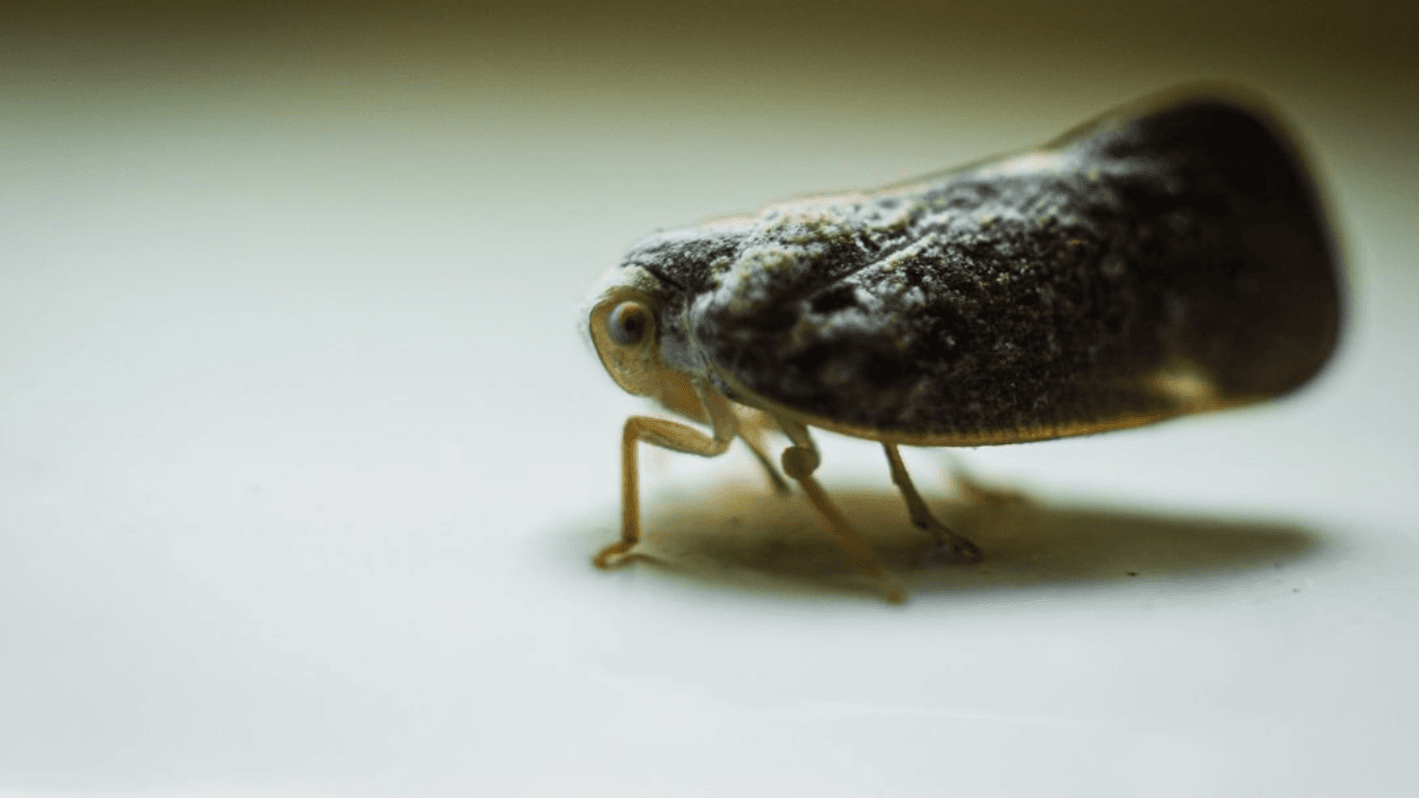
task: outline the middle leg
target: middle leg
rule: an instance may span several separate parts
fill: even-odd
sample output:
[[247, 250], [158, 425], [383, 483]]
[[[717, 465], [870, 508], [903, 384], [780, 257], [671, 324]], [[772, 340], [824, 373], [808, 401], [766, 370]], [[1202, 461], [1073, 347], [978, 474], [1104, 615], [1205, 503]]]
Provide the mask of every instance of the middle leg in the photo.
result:
[[897, 444], [883, 442], [883, 446], [890, 466], [893, 481], [899, 489], [907, 505], [913, 525], [929, 533], [934, 538], [939, 549], [945, 548], [947, 562], [973, 564], [981, 561], [982, 554], [978, 546], [968, 539], [945, 526], [934, 517], [915, 488], [901, 458]]
[[877, 582], [890, 602], [901, 603], [906, 600], [907, 591], [893, 580], [879, 557], [854, 530], [812, 475], [820, 463], [820, 457], [805, 426], [799, 423], [780, 419], [780, 425], [793, 444], [783, 452], [781, 463], [785, 474], [798, 483], [811, 502], [827, 522], [829, 529], [858, 571]]

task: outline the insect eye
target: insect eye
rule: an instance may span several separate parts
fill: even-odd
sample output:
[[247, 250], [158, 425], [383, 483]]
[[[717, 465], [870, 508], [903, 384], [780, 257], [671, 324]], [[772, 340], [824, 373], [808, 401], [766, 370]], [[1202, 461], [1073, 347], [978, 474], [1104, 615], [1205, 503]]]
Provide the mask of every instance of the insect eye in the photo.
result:
[[651, 326], [651, 317], [649, 309], [637, 302], [627, 301], [618, 305], [611, 313], [608, 322], [608, 331], [613, 341], [622, 346], [633, 346], [644, 340]]

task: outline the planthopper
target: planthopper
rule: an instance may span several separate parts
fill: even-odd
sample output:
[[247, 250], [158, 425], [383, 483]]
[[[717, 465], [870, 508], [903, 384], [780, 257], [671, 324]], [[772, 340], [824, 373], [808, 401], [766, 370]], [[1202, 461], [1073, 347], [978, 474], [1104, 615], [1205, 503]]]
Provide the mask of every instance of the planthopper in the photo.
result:
[[972, 564], [982, 557], [977, 545], [934, 519], [904, 468], [898, 446], [973, 446], [1029, 442], [1119, 429], [1281, 397], [1310, 380], [1332, 354], [1340, 326], [1340, 276], [1330, 235], [1312, 179], [1282, 125], [1256, 101], [1232, 92], [1171, 92], [1112, 112], [1041, 147], [879, 189], [818, 196], [771, 205], [761, 212], [653, 235], [637, 244], [600, 284], [589, 314], [590, 336], [605, 368], [619, 385], [700, 426], [643, 415], [627, 419], [622, 440], [622, 538], [597, 554], [594, 564], [607, 569], [625, 561], [641, 539], [636, 450], [640, 443], [712, 458], [741, 438], [780, 488], [785, 488], [761, 433], [775, 426], [790, 442], [779, 458], [783, 474], [796, 482], [857, 568], [896, 602], [906, 594], [838, 510], [813, 475], [821, 462], [809, 428], [879, 441], [913, 524], [932, 536], [947, 560]]

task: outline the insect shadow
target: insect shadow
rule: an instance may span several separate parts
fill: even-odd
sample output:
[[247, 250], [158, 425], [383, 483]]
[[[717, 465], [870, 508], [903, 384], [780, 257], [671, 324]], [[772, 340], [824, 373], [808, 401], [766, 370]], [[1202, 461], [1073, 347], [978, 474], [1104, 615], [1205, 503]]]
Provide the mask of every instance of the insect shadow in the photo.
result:
[[[972, 537], [986, 554], [983, 562], [974, 566], [947, 565], [931, 552], [923, 533], [913, 527], [891, 489], [835, 489], [834, 495], [843, 512], [888, 566], [903, 576], [915, 596], [1052, 586], [1079, 586], [1205, 578], [1210, 584], [1316, 556], [1325, 545], [1321, 535], [1293, 523], [1219, 516], [1151, 513], [1132, 507], [1056, 505], [1014, 494], [986, 494], [973, 498], [929, 499], [942, 520]], [[873, 589], [822, 527], [822, 523], [802, 496], [779, 498], [748, 482], [720, 484], [711, 495], [663, 495], [647, 517], [644, 547], [637, 558], [676, 578], [738, 590], [819, 594], [856, 593]]]

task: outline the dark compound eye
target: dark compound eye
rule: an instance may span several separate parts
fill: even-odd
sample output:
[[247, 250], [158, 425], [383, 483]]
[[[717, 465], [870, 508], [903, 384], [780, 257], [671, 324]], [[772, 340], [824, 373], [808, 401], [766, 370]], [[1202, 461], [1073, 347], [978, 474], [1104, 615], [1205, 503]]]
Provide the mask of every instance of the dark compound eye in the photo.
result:
[[608, 322], [610, 336], [615, 343], [624, 346], [633, 346], [644, 340], [651, 326], [651, 316], [648, 308], [638, 302], [628, 301], [618, 305], [611, 313]]

